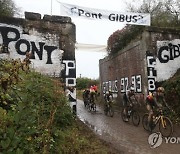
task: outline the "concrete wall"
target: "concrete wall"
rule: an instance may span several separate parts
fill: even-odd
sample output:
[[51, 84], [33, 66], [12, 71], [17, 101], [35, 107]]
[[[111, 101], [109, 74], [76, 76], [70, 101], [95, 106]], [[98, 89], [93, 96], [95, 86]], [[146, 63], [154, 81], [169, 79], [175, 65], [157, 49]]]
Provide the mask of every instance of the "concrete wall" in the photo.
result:
[[180, 66], [180, 36], [179, 34], [180, 30], [165, 29], [152, 27], [149, 27], [144, 31], [142, 35], [135, 40], [130, 43], [127, 47], [115, 55], [110, 57], [109, 56], [99, 61], [100, 71], [101, 90], [103, 94], [109, 89], [113, 92], [115, 97], [121, 102], [122, 98], [122, 94], [128, 90], [131, 85], [139, 97], [139, 99], [143, 100], [149, 91], [154, 91], [156, 87], [155, 83], [158, 81], [166, 80], [174, 75], [174, 74]]
[[[75, 87], [76, 83], [76, 73], [75, 52], [76, 32], [75, 25], [71, 21], [71, 17], [57, 16], [53, 16], [45, 15], [42, 19], [40, 14], [37, 13], [25, 12], [25, 19], [20, 18], [16, 18], [0, 17], [0, 58], [19, 59], [23, 60], [26, 56], [26, 52], [31, 52], [31, 62], [32, 62], [31, 66], [37, 71], [43, 73], [41, 74], [46, 74], [57, 77], [62, 78], [66, 85], [66, 87]], [[75, 99], [75, 89], [73, 95], [71, 91], [71, 93]]]

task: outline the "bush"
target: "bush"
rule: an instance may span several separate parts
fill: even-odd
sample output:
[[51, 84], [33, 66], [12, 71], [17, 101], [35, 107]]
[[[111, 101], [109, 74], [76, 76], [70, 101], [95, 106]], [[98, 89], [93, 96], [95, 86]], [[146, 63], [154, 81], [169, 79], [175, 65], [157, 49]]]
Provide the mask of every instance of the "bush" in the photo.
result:
[[180, 121], [180, 68], [175, 75], [175, 76], [163, 83], [164, 89], [165, 87], [166, 96], [166, 100], [169, 106], [173, 109], [175, 113], [171, 113], [171, 115], [170, 115], [175, 122], [179, 123]]
[[87, 78], [77, 78], [76, 82], [77, 81], [76, 85], [77, 89], [78, 90], [82, 90], [87, 88], [91, 88], [89, 87], [93, 85], [98, 85], [99, 84], [99, 80], [94, 80]]
[[73, 125], [74, 121], [73, 115], [69, 106], [66, 99], [64, 91], [61, 87], [61, 83], [35, 72], [31, 72], [30, 70], [24, 70], [21, 63], [13, 60], [11, 61], [1, 61], [0, 66], [1, 81], [0, 94], [0, 125], [1, 123], [0, 132], [0, 152], [5, 153], [58, 153], [57, 149], [60, 145], [59, 138], [61, 137], [60, 132]]
[[138, 35], [142, 33], [142, 32], [145, 27], [143, 26], [134, 26], [129, 25], [125, 26], [122, 30], [118, 30], [113, 33], [108, 39], [107, 46], [108, 55], [113, 55], [117, 53], [129, 44], [133, 39], [137, 38]]

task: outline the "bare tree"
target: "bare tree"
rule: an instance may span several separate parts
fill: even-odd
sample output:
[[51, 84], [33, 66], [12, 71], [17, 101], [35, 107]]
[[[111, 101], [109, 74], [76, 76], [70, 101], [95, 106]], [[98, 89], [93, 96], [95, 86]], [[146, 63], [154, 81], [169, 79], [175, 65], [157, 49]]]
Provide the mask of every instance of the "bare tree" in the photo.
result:
[[180, 4], [179, 0], [133, 0], [129, 3], [130, 2], [126, 2], [127, 7], [128, 11], [134, 12], [145, 13], [150, 13], [151, 15], [152, 26], [170, 27], [179, 27], [180, 17]]
[[174, 15], [176, 24], [179, 25], [180, 21], [180, 1], [178, 0], [166, 0], [165, 6], [168, 11], [172, 13], [170, 14], [173, 14]]

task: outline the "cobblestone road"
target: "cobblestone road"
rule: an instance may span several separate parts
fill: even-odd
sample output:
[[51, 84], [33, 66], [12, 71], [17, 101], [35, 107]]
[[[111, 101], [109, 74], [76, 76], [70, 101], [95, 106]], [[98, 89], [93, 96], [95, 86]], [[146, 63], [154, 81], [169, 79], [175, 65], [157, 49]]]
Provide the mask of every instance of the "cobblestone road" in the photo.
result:
[[[124, 153], [141, 154], [179, 154], [180, 152], [180, 141], [179, 139], [179, 143], [165, 143], [165, 139], [164, 138], [162, 143], [159, 147], [155, 148], [151, 148], [148, 142], [148, 138], [150, 134], [148, 134], [143, 128], [141, 123], [138, 127], [133, 126], [132, 122], [130, 120], [128, 123], [124, 123], [121, 118], [120, 111], [116, 111], [114, 117], [109, 117], [104, 115], [103, 110], [99, 105], [97, 108], [97, 112], [95, 113], [88, 112], [84, 107], [83, 101], [79, 100], [78, 99], [77, 108], [77, 114], [80, 120], [81, 120], [97, 133], [100, 137], [108, 142], [112, 143], [113, 146], [117, 149], [124, 152]], [[180, 137], [179, 129], [176, 128], [174, 134], [171, 136], [176, 137]], [[175, 138], [171, 140], [171, 141], [175, 142]]]

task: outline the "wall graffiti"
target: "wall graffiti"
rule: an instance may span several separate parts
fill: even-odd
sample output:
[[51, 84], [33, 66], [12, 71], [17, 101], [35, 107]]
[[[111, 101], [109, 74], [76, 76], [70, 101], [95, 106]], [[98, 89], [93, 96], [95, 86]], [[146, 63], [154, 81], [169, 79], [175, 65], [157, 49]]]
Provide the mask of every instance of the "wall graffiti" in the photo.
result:
[[30, 58], [34, 65], [34, 66], [36, 70], [42, 73], [49, 74], [60, 74], [62, 67], [60, 61], [62, 61], [62, 59], [63, 51], [59, 49], [58, 37], [56, 36], [52, 36], [52, 38], [48, 40], [44, 38], [48, 37], [45, 35], [51, 35], [49, 34], [43, 34], [39, 33], [36, 31], [31, 30], [31, 34], [25, 33], [24, 34], [24, 29], [21, 27], [0, 23], [0, 40], [1, 52], [0, 50], [1, 55], [0, 56], [3, 56], [3, 54], [8, 54], [9, 58], [16, 59], [18, 58], [23, 59], [25, 58], [26, 52], [31, 52], [31, 56]]
[[129, 78], [127, 77], [123, 77], [125, 78], [121, 78], [121, 88], [120, 88], [122, 93], [126, 92], [128, 89]]
[[[37, 47], [36, 42], [32, 41], [29, 41], [25, 39], [20, 38], [20, 33], [16, 28], [8, 27], [0, 27], [0, 31], [2, 38], [2, 45], [3, 43], [2, 51], [9, 52], [8, 50], [9, 50], [8, 46], [10, 42], [15, 41], [15, 48], [18, 54], [21, 55], [25, 55], [27, 51], [28, 52], [30, 51], [32, 52], [32, 56], [31, 59], [35, 59], [35, 52], [40, 60], [42, 60], [43, 50], [46, 50], [47, 52], [47, 60], [46, 64], [52, 64], [52, 60], [51, 55], [54, 50], [57, 49], [57, 46], [53, 46], [45, 45], [45, 43], [43, 42], [38, 42], [38, 46], [40, 47]], [[24, 46], [22, 49], [21, 46]], [[5, 50], [6, 48], [7, 50], [7, 51]], [[11, 34], [13, 35], [8, 35]]]
[[102, 90], [103, 88], [103, 93], [106, 93], [106, 91], [112, 91], [113, 93], [117, 93], [118, 92], [118, 88], [117, 85], [118, 81], [116, 80], [113, 81], [103, 82], [103, 86]]
[[175, 39], [171, 41], [157, 41], [157, 56], [156, 60], [157, 66], [157, 81], [161, 81], [166, 80], [173, 76], [180, 67], [180, 62], [179, 64], [180, 58], [180, 39]]
[[66, 81], [65, 80], [66, 86], [76, 86], [76, 68], [75, 61], [73, 60], [63, 60], [63, 64], [65, 65], [65, 69], [64, 72], [65, 70], [64, 74], [65, 76], [64, 77]]
[[171, 60], [173, 60], [179, 57], [180, 55], [180, 44], [176, 44], [174, 45], [171, 43], [167, 44], [169, 45], [162, 46], [159, 48], [158, 53], [158, 58], [161, 63], [167, 63]]
[[129, 79], [128, 77], [121, 78], [120, 81], [120, 89], [117, 88], [119, 88], [118, 85], [119, 81], [117, 80], [104, 82], [102, 83], [102, 87], [103, 93], [107, 93], [105, 92], [110, 90], [111, 91], [112, 91], [113, 94], [117, 94], [120, 90], [121, 93], [127, 92], [125, 91], [129, 90], [130, 85], [131, 86], [133, 87], [135, 92], [139, 93], [142, 92], [142, 86], [141, 75], [135, 75], [137, 76], [133, 76]]
[[111, 91], [113, 95], [114, 98], [117, 97], [118, 90], [118, 86], [117, 83], [118, 85], [118, 80], [113, 80], [115, 81], [111, 81], [103, 82], [102, 87], [103, 93], [104, 95], [107, 91]]
[[129, 87], [132, 87], [133, 88], [135, 92], [139, 93], [142, 92], [142, 86], [141, 75], [137, 75], [135, 76], [135, 75], [130, 78], [130, 79], [127, 77], [121, 78], [121, 83], [120, 81], [121, 85], [121, 88], [120, 86], [121, 92], [122, 93], [123, 93], [127, 91], [128, 89], [129, 91]]
[[148, 85], [148, 91], [155, 91], [156, 87], [156, 85], [155, 85], [157, 73], [156, 69], [155, 65], [156, 67], [156, 60], [153, 56], [149, 55], [147, 55], [147, 71]]
[[63, 76], [65, 80], [66, 88], [66, 94], [69, 100], [70, 104], [73, 109], [73, 112], [76, 112], [76, 87], [75, 89], [76, 83], [76, 64], [74, 60], [63, 60], [63, 63], [65, 67], [64, 66]]

